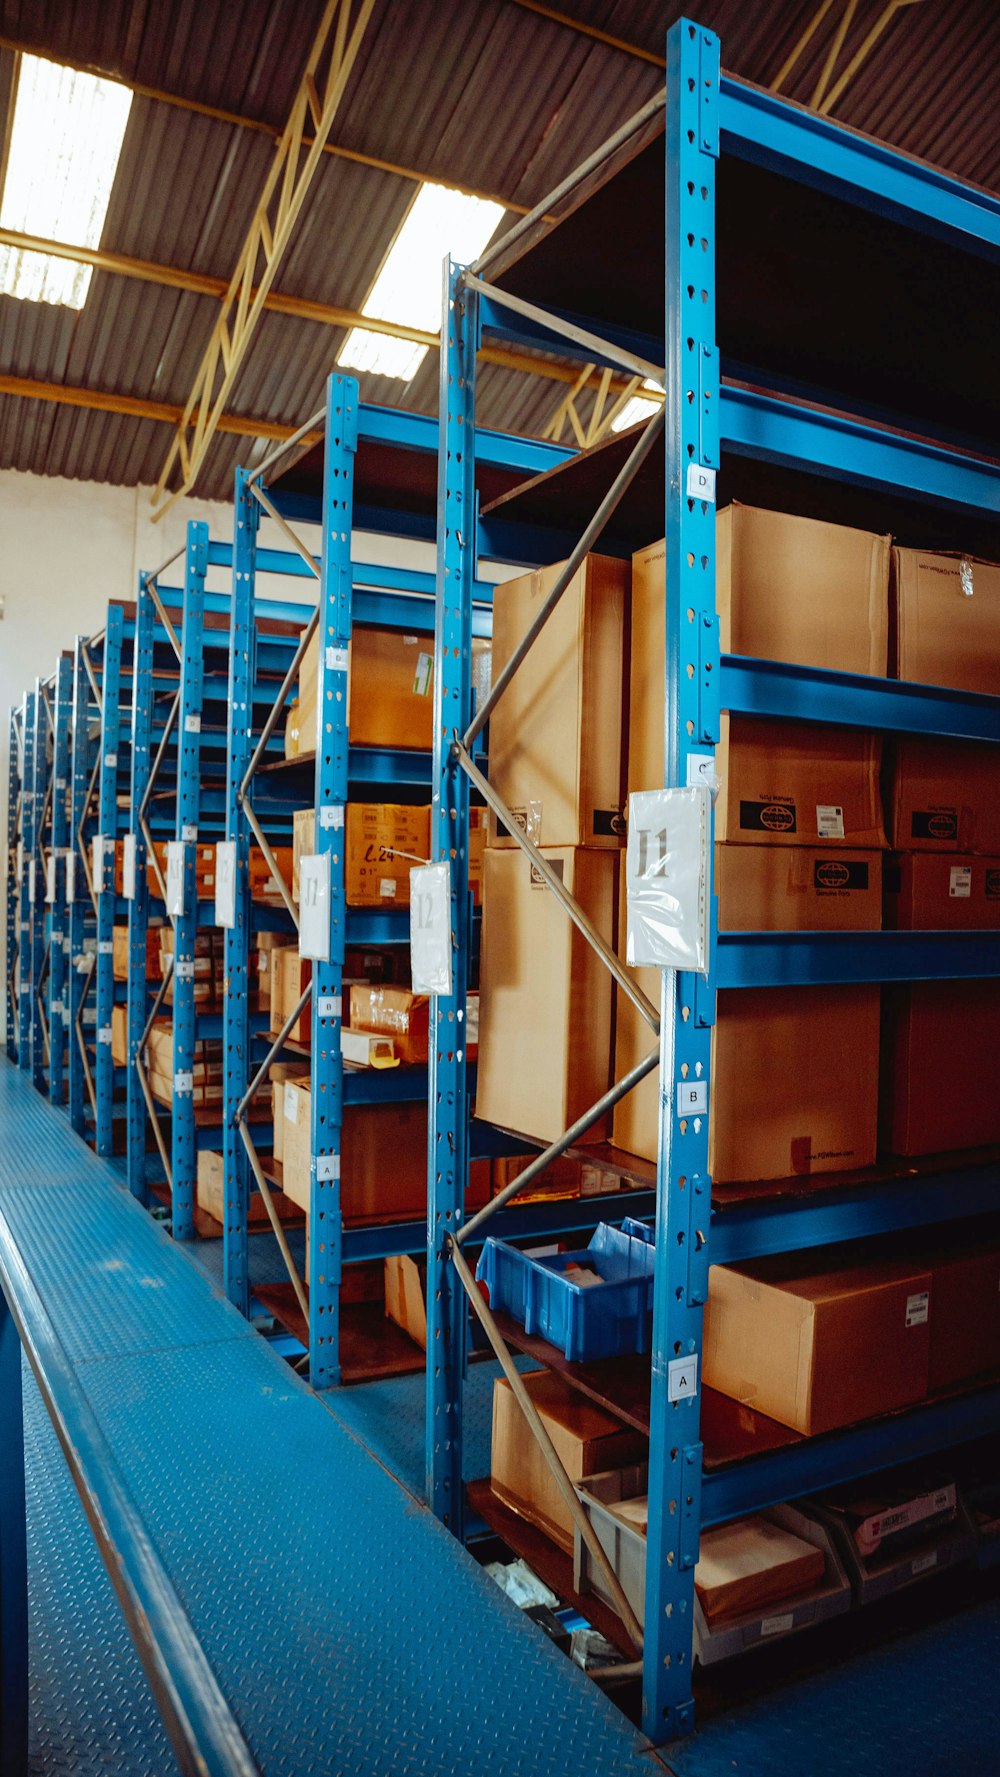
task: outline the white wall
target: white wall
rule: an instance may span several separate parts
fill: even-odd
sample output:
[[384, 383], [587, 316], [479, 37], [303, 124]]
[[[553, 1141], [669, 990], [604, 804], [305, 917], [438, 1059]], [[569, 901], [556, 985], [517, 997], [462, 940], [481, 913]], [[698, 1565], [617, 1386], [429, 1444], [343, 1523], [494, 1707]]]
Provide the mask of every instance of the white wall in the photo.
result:
[[[151, 489], [120, 487], [0, 470], [0, 595], [4, 600], [0, 639], [0, 858], [6, 846], [7, 759], [10, 706], [18, 703], [37, 678], [53, 674], [61, 650], [72, 649], [77, 634], [90, 635], [103, 628], [109, 599], [134, 600], [139, 570], [153, 570], [184, 543], [188, 521], [206, 520], [213, 540], [230, 542], [233, 534], [232, 503], [183, 498], [155, 525], [149, 517]], [[434, 572], [434, 545], [357, 533], [353, 541], [354, 559], [374, 564], [399, 565]], [[312, 582], [267, 576], [266, 595], [311, 602], [316, 593]], [[277, 529], [265, 517], [260, 540], [272, 548], [288, 547]], [[214, 590], [230, 590], [229, 570], [211, 569], [208, 586]], [[315, 527], [298, 526], [297, 533], [315, 553], [320, 537]], [[181, 561], [163, 576], [166, 584], [183, 584]], [[6, 896], [0, 894], [0, 938], [5, 920]], [[483, 569], [487, 578], [503, 578], [503, 571]]]

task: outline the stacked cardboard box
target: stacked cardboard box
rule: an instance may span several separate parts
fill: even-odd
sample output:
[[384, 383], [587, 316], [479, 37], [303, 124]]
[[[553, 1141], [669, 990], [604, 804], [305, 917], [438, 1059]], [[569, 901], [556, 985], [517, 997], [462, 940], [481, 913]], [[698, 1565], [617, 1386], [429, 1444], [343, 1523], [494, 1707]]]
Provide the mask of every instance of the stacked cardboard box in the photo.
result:
[[[357, 624], [353, 629], [349, 652], [348, 724], [352, 746], [430, 749], [433, 741], [433, 638]], [[290, 758], [315, 752], [318, 729], [317, 695], [319, 639], [314, 635], [301, 662], [298, 697], [290, 708], [285, 730], [285, 755]], [[490, 642], [477, 637], [473, 642], [473, 673], [477, 688], [483, 696], [489, 685]]]
[[[879, 786], [880, 740], [869, 732], [766, 719], [724, 715], [716, 754], [715, 875], [720, 930], [872, 930], [881, 926], [882, 849], [885, 843]], [[717, 1182], [856, 1168], [875, 1160], [877, 1114], [878, 988], [796, 989], [720, 993], [713, 1041], [709, 1167]], [[887, 642], [889, 538], [783, 514], [732, 506], [718, 519], [718, 595], [723, 650], [846, 671], [883, 672]], [[664, 544], [641, 551], [633, 560], [628, 768], [628, 792], [653, 788], [664, 782]], [[615, 1109], [613, 1140], [629, 1152], [656, 1159], [659, 1079], [652, 1074]], [[653, 1040], [627, 996], [618, 994], [616, 1072], [619, 1077], [642, 1060]], [[638, 982], [655, 1004], [660, 982], [656, 970], [638, 970]]]
[[[196, 936], [195, 945], [193, 994], [195, 1002], [205, 1006], [222, 1002], [225, 959], [225, 933], [220, 929], [200, 929]], [[175, 951], [175, 934], [173, 926], [168, 921], [159, 930], [158, 972], [162, 978], [170, 977], [164, 996], [168, 1004], [174, 1000], [174, 984], [173, 967]]]
[[[424, 1218], [427, 1210], [427, 1109], [424, 1103], [393, 1105], [362, 1105], [345, 1107], [341, 1136], [341, 1208], [347, 1221], [386, 1221]], [[282, 1134], [283, 1188], [287, 1197], [309, 1212], [311, 1128], [311, 1088], [308, 1080], [284, 1078], [282, 1094]], [[489, 1195], [489, 1163], [482, 1160], [471, 1164], [467, 1208], [480, 1207]]]
[[[347, 808], [345, 834], [345, 895], [349, 907], [409, 906], [410, 870], [430, 856], [430, 810], [428, 806], [350, 803]], [[293, 860], [292, 893], [298, 901], [301, 858], [312, 855], [315, 847], [315, 817], [313, 809], [296, 810], [293, 822]]]
[[[490, 778], [516, 819], [608, 944], [615, 940], [620, 849], [622, 845], [624, 656], [628, 574], [626, 564], [592, 555], [582, 565], [492, 713], [490, 735]], [[512, 837], [493, 818], [484, 860], [478, 1112], [485, 1119], [544, 1142], [554, 1138], [607, 1091], [611, 1070], [613, 1008], [610, 974]], [[501, 670], [534, 620], [560, 571], [558, 566], [502, 584], [495, 590], [493, 647], [496, 672]], [[594, 1125], [589, 1139], [601, 1140], [606, 1125]]]
[[[196, 1109], [222, 1105], [224, 1070], [221, 1040], [199, 1039], [195, 1044], [194, 1058], [191, 1070], [191, 1098]], [[152, 1025], [146, 1044], [146, 1062], [152, 1094], [161, 1103], [171, 1105], [174, 1095], [173, 1044], [174, 1035], [172, 1020], [158, 1018]]]
[[[127, 924], [115, 924], [113, 931], [113, 974], [116, 981], [127, 981], [129, 972], [129, 929]], [[159, 963], [161, 934], [160, 921], [148, 924], [146, 936], [146, 955], [145, 974], [147, 979], [155, 979], [159, 973]]]

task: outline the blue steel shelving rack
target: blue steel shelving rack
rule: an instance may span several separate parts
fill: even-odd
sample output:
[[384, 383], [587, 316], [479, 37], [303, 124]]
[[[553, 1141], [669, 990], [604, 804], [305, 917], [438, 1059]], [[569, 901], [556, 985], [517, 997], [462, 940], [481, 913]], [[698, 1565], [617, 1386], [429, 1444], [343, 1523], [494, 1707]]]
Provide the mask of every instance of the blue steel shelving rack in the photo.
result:
[[94, 1139], [96, 1120], [96, 1010], [93, 990], [97, 959], [97, 903], [92, 874], [92, 846], [97, 827], [95, 800], [99, 762], [99, 707], [88, 667], [89, 639], [78, 635], [74, 648], [71, 681], [69, 844], [64, 865], [65, 896], [68, 908], [69, 966], [67, 995], [68, 1055], [68, 1110], [73, 1129]]
[[[245, 1313], [250, 1303], [247, 1233], [250, 1178], [236, 1115], [258, 1070], [245, 1020], [248, 951], [255, 912], [249, 900], [246, 868], [252, 836], [245, 803], [265, 837], [273, 839], [293, 806], [281, 789], [281, 772], [264, 782], [252, 772], [258, 728], [275, 696], [259, 681], [257, 576], [299, 558], [299, 571], [319, 579], [317, 629], [322, 638], [318, 698], [328, 739], [317, 760], [313, 788], [317, 848], [330, 854], [330, 962], [315, 963], [311, 1001], [312, 1161], [309, 1274], [310, 1325], [320, 1332], [310, 1341], [310, 1378], [319, 1389], [341, 1382], [339, 1287], [344, 1263], [426, 1250], [426, 1221], [344, 1228], [340, 1203], [340, 1136], [344, 1104], [422, 1099], [427, 1088], [423, 1069], [401, 1074], [345, 1071], [339, 1054], [344, 944], [408, 943], [409, 927], [405, 909], [349, 910], [344, 897], [342, 847], [338, 842], [348, 798], [432, 785], [429, 758], [349, 746], [346, 717], [346, 652], [354, 621], [430, 635], [434, 622], [434, 576], [411, 569], [379, 567], [351, 560], [351, 540], [360, 529], [418, 541], [433, 537], [433, 474], [439, 444], [436, 420], [359, 404], [355, 380], [335, 374], [328, 381], [325, 407], [301, 431], [322, 430], [322, 477], [312, 492], [282, 488], [280, 475], [264, 491], [262, 476], [283, 453], [276, 451], [255, 473], [236, 472], [227, 839], [236, 849], [235, 925], [227, 932], [225, 1223], [224, 1274], [228, 1294]], [[370, 447], [423, 458], [428, 472], [427, 510], [394, 504], [390, 490], [355, 475], [356, 459]], [[506, 1212], [501, 1226], [509, 1234], [561, 1232], [599, 1220], [602, 1204], [593, 1198], [576, 1202], [529, 1205]], [[567, 453], [553, 447], [484, 432], [478, 434], [481, 461], [509, 470], [512, 480], [556, 465]], [[258, 529], [263, 512], [296, 544], [298, 558], [258, 548]], [[474, 581], [470, 594], [470, 623], [476, 635], [490, 634], [490, 585]], [[321, 529], [320, 558], [315, 562], [289, 529], [293, 521], [317, 523]], [[474, 1137], [476, 1156], [488, 1156], [505, 1145], [481, 1126]], [[262, 757], [280, 753], [280, 739], [270, 731]], [[286, 657], [290, 691], [299, 656], [290, 649]], [[517, 541], [500, 527], [498, 550]], [[651, 1202], [651, 1194], [638, 1193], [637, 1209]]]
[[53, 692], [53, 735], [51, 832], [51, 856], [46, 893], [50, 931], [48, 984], [49, 1054], [49, 1099], [60, 1107], [65, 1102], [68, 1027], [66, 1002], [70, 954], [66, 892], [66, 857], [69, 846], [70, 820], [69, 802], [73, 656], [63, 652], [57, 666]]
[[[685, 784], [688, 758], [714, 749], [722, 710], [1000, 742], [1000, 699], [720, 655], [715, 600], [715, 508], [688, 480], [689, 465], [716, 472], [728, 454], [814, 474], [950, 511], [960, 547], [962, 518], [1000, 515], [1000, 469], [983, 457], [819, 405], [721, 380], [715, 334], [716, 166], [721, 152], [943, 240], [954, 253], [1000, 259], [1000, 202], [815, 115], [720, 75], [718, 38], [683, 18], [668, 34], [667, 89], [636, 121], [638, 134], [660, 105], [665, 111], [665, 326], [658, 338], [589, 318], [583, 297], [572, 314], [512, 298], [501, 286], [485, 283], [479, 266], [447, 273], [443, 328], [436, 666], [440, 691], [433, 854], [452, 859], [452, 922], [458, 965], [458, 992], [432, 1009], [439, 1030], [465, 1007], [461, 960], [467, 946], [461, 813], [467, 789], [455, 740], [469, 726], [469, 589], [477, 557], [493, 547], [493, 520], [479, 520], [473, 495], [476, 352], [483, 336], [555, 347], [591, 362], [636, 373], [643, 361], [665, 389], [666, 685], [666, 783]], [[997, 1166], [973, 1166], [935, 1176], [878, 1181], [830, 1196], [716, 1207], [708, 1225], [707, 1117], [680, 1123], [669, 1082], [698, 1067], [708, 1079], [715, 989], [798, 983], [939, 979], [1000, 974], [998, 934], [890, 932], [865, 934], [722, 934], [716, 938], [708, 980], [664, 972], [661, 1007], [661, 1129], [658, 1167], [643, 1708], [644, 1730], [656, 1744], [690, 1730], [693, 1574], [702, 1526], [977, 1436], [1000, 1426], [1000, 1389], [994, 1387], [703, 1474], [699, 1396], [672, 1399], [669, 1366], [674, 1358], [699, 1359], [709, 1260], [725, 1262], [974, 1216], [996, 1208]], [[428, 1338], [439, 1359], [428, 1370], [427, 1470], [429, 1503], [460, 1534], [464, 1311], [447, 1236], [461, 1228], [466, 1155], [462, 1061], [440, 1038], [431, 1077]], [[548, 562], [566, 553], [566, 535], [526, 524], [512, 558]], [[549, 500], [554, 525], [560, 512], [558, 476]], [[556, 206], [550, 197], [524, 226]]]
[[8, 1060], [17, 1062], [19, 1026], [19, 1005], [17, 981], [19, 950], [20, 886], [19, 860], [22, 856], [21, 815], [23, 728], [23, 710], [13, 705], [9, 712], [8, 735], [8, 773], [7, 840], [5, 884], [6, 906], [5, 1012], [6, 1047]]

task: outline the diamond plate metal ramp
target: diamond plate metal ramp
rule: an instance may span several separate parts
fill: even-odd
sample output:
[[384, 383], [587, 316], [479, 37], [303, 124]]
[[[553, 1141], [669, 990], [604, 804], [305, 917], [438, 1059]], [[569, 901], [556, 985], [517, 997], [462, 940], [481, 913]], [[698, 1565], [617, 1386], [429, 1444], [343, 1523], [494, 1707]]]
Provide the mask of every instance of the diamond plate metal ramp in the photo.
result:
[[121, 1475], [265, 1777], [361, 1773], [396, 1777], [471, 1772], [507, 1777], [572, 1769], [584, 1777], [663, 1768], [619, 1712], [507, 1600], [467, 1555], [264, 1344], [52, 1109], [8, 1063], [0, 1064], [0, 1209], [68, 1355]]

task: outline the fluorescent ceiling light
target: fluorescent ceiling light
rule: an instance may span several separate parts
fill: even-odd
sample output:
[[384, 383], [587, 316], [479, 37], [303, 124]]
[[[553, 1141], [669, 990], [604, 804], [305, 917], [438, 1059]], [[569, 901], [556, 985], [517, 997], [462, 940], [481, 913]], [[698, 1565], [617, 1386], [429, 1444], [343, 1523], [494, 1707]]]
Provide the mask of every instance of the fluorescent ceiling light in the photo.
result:
[[[503, 206], [429, 182], [420, 187], [361, 311], [368, 316], [436, 334], [440, 327], [442, 292], [442, 262], [447, 254], [463, 265], [476, 259], [490, 240], [504, 213]], [[413, 379], [429, 348], [410, 341], [360, 328], [352, 329], [338, 354], [338, 364], [405, 381]]]
[[[662, 402], [649, 400], [638, 395], [629, 399], [610, 423], [610, 431], [616, 433], [623, 431], [645, 420], [656, 412]], [[657, 389], [658, 385], [646, 378], [643, 386], [652, 389]]]
[[[70, 244], [96, 248], [100, 242], [132, 99], [130, 88], [26, 54], [21, 57], [6, 173], [0, 205], [0, 226]], [[80, 309], [86, 298], [92, 274], [91, 266], [39, 252], [0, 246], [0, 293]]]

